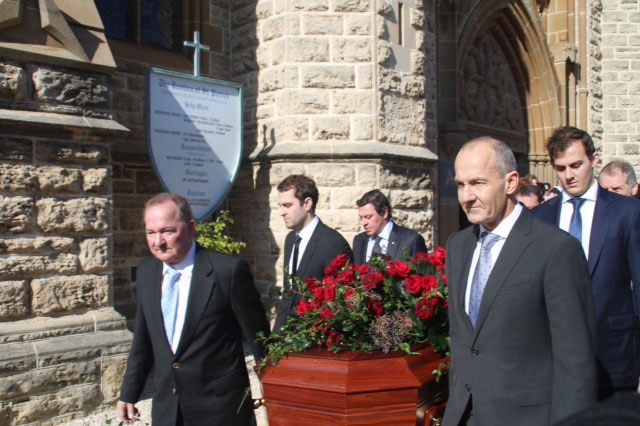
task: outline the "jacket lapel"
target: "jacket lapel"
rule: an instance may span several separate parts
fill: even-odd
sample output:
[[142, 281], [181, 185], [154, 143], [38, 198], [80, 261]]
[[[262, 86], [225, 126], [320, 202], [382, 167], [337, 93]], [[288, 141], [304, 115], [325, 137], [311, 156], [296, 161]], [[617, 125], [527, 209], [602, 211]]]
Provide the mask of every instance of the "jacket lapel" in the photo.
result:
[[393, 223], [390, 234], [389, 239], [387, 250], [387, 255], [392, 259], [396, 259], [400, 258], [397, 255], [400, 246], [399, 241], [399, 236], [397, 232], [397, 225]]
[[178, 357], [189, 344], [200, 320], [208, 303], [212, 292], [216, 285], [213, 274], [214, 270], [214, 266], [207, 255], [207, 251], [200, 246], [196, 246], [196, 252], [186, 313], [184, 326], [181, 334], [181, 338], [176, 353]]
[[531, 233], [533, 217], [524, 208], [506, 240], [490, 274], [483, 294], [476, 324], [475, 332], [477, 336], [489, 311], [499, 291], [511, 273], [515, 265], [526, 249], [531, 243]]
[[474, 331], [465, 309], [465, 301], [466, 289], [474, 250], [477, 243], [479, 232], [479, 227], [475, 225], [472, 232], [469, 232], [464, 239], [460, 248], [460, 257], [464, 263], [464, 267], [453, 269], [458, 271], [458, 276], [452, 277], [452, 281], [456, 283], [460, 283], [460, 287], [458, 290], [456, 300], [453, 301], [458, 307], [457, 311], [460, 312], [463, 317], [461, 323], [465, 323], [471, 336]]
[[307, 276], [307, 269], [311, 260], [314, 256], [314, 253], [318, 247], [321, 241], [321, 237], [324, 225], [320, 220], [311, 236], [300, 261], [296, 275], [299, 277]]
[[609, 206], [611, 201], [611, 197], [608, 191], [599, 186], [598, 187], [596, 202], [592, 224], [589, 245], [588, 262], [590, 274], [593, 274], [595, 267], [600, 256], [613, 215], [610, 213]]

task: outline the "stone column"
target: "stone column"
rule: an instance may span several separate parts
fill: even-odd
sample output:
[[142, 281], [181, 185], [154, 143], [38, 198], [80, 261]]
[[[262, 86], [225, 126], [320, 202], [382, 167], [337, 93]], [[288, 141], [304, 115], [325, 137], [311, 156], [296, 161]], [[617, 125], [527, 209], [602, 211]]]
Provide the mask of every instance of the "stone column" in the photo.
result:
[[396, 222], [422, 233], [430, 248], [434, 248], [436, 230], [434, 193], [437, 159], [435, 119], [435, 58], [433, 16], [427, 13], [423, 1], [327, 0], [266, 0], [235, 7], [232, 18], [233, 79], [245, 83], [245, 145], [251, 166], [243, 168], [229, 200], [229, 206], [243, 233], [240, 237], [249, 244], [245, 254], [252, 258], [254, 271], [269, 294], [275, 295], [282, 277], [283, 247], [287, 230], [278, 214], [275, 188], [285, 176], [295, 173], [305, 173], [316, 181], [321, 195], [316, 211], [322, 220], [339, 231], [350, 241], [360, 230], [355, 201], [365, 192], [378, 187], [390, 197]]

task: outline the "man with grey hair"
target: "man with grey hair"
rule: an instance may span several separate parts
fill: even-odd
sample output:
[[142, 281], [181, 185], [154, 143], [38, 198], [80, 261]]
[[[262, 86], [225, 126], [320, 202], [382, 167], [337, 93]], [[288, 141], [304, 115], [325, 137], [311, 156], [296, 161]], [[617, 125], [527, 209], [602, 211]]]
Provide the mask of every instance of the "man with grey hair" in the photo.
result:
[[595, 313], [586, 258], [578, 241], [556, 227], [537, 219], [515, 199], [519, 178], [513, 153], [505, 143], [489, 136], [469, 141], [462, 147], [455, 160], [455, 177], [460, 205], [473, 225], [451, 236], [447, 244], [446, 266], [449, 292], [449, 314], [452, 363], [449, 374], [449, 397], [443, 422], [444, 426], [471, 425], [502, 425], [537, 426], [550, 425], [591, 405], [596, 401], [597, 377], [595, 354]]
[[618, 193], [627, 196], [636, 197], [638, 192], [638, 185], [635, 172], [631, 164], [624, 161], [616, 160], [610, 162], [604, 166], [599, 175], [598, 181], [601, 186], [609, 191]]

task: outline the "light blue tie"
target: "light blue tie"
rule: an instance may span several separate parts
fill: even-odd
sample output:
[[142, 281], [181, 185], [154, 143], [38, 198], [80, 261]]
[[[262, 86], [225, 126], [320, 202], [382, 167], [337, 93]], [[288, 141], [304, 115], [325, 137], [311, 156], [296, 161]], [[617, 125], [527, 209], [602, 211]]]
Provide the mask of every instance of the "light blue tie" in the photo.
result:
[[484, 231], [480, 237], [481, 246], [480, 253], [473, 277], [469, 305], [469, 317], [473, 326], [475, 326], [485, 286], [492, 269], [491, 249], [494, 244], [502, 238], [498, 235]]
[[168, 267], [165, 275], [165, 286], [161, 300], [161, 306], [164, 322], [166, 335], [171, 346], [175, 328], [178, 300], [178, 287], [177, 283], [180, 277], [181, 273], [174, 268]]
[[574, 208], [570, 223], [569, 232], [570, 234], [580, 241], [582, 236], [582, 221], [581, 214], [580, 210], [586, 199], [580, 198], [573, 198], [567, 201], [573, 205], [573, 209]]

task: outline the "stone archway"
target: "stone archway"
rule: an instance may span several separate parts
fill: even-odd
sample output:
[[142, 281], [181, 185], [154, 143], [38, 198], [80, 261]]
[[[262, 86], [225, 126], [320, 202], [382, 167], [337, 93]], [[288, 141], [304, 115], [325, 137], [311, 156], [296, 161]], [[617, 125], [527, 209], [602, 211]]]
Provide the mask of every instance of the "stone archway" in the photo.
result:
[[557, 90], [558, 80], [546, 41], [536, 1], [523, 1], [491, 0], [470, 5], [461, 1], [456, 2], [442, 1], [438, 13], [440, 101], [439, 105], [440, 191], [440, 239], [441, 243], [462, 225], [453, 184], [453, 160], [461, 145], [471, 138], [482, 135], [492, 135], [507, 142], [516, 153], [521, 173], [535, 173], [542, 179], [549, 179], [544, 143], [551, 131], [561, 123], [560, 107]]

